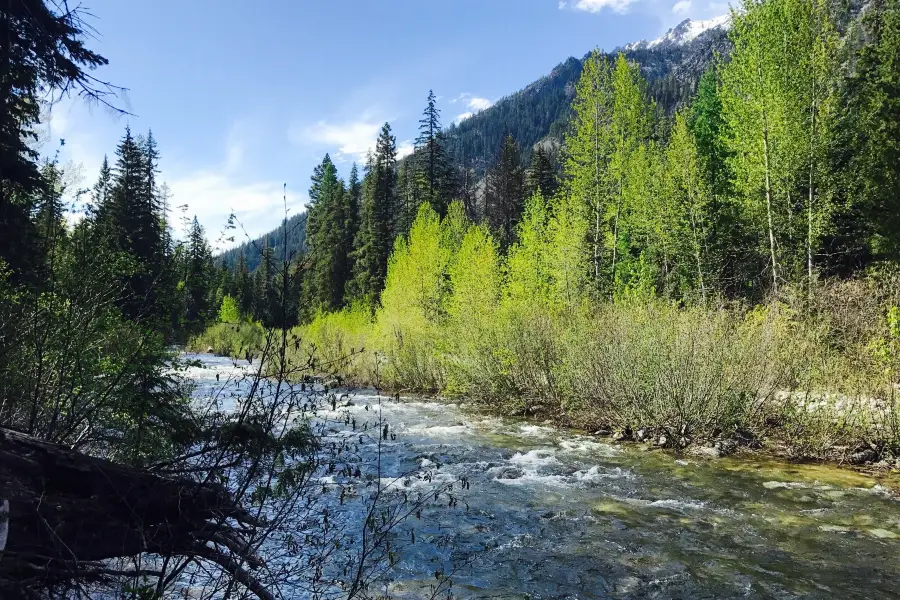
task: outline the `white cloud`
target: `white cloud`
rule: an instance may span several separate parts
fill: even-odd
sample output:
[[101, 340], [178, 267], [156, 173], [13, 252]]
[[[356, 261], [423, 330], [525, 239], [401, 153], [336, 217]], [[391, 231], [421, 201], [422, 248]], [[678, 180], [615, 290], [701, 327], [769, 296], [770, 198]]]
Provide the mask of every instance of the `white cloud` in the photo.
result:
[[[248, 183], [237, 182], [221, 172], [206, 169], [168, 180], [171, 196], [169, 200], [172, 223], [177, 232], [181, 231], [181, 217], [192, 219], [195, 214], [206, 230], [207, 238], [221, 249], [247, 240], [242, 228], [225, 232], [225, 237], [234, 236], [234, 242], [225, 241], [219, 242], [229, 213], [234, 213], [250, 238], [255, 238], [276, 226], [285, 209], [284, 190], [282, 183], [274, 181], [263, 181]], [[289, 217], [301, 212], [308, 196], [292, 191], [289, 186], [286, 196]], [[186, 205], [184, 212], [179, 208]]]
[[465, 105], [469, 110], [455, 116], [452, 123], [458, 123], [472, 116], [479, 111], [489, 108], [493, 105], [493, 101], [486, 98], [475, 96], [467, 92], [461, 94], [457, 97], [449, 102], [454, 103], [459, 102]]
[[473, 97], [468, 100], [468, 107], [477, 111], [483, 110], [492, 106], [493, 102], [489, 99], [478, 97]]
[[293, 126], [289, 131], [289, 137], [292, 142], [298, 145], [322, 145], [337, 148], [334, 158], [339, 162], [349, 158], [362, 161], [369, 150], [374, 150], [375, 142], [383, 122], [367, 119], [355, 121], [349, 121], [337, 124], [321, 121], [310, 127], [303, 127]]
[[574, 9], [594, 13], [598, 13], [607, 8], [615, 12], [620, 13], [627, 12], [630, 5], [637, 0], [576, 0], [572, 6]]
[[559, 0], [558, 4], [558, 8], [561, 10], [566, 8], [567, 4], [568, 3], [564, 0]]
[[690, 11], [693, 5], [692, 0], [679, 0], [672, 8], [672, 12], [675, 14], [684, 14]]
[[406, 140], [398, 144], [397, 149], [397, 158], [398, 160], [412, 154], [414, 150], [414, 146], [412, 140]]

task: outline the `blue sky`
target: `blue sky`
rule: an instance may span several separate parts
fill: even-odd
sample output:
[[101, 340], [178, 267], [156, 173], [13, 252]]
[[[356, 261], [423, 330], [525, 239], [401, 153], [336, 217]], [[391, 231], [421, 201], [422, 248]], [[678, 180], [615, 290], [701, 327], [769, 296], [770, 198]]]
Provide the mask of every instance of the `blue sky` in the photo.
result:
[[607, 50], [631, 41], [656, 37], [684, 18], [706, 18], [727, 12], [727, 4], [706, 0], [425, 0], [256, 0], [83, 0], [98, 35], [89, 46], [111, 61], [96, 75], [130, 90], [118, 103], [134, 115], [118, 117], [73, 98], [53, 106], [45, 148], [55, 148], [58, 137], [66, 139], [61, 161], [81, 166], [82, 186], [92, 185], [104, 153], [111, 154], [127, 123], [137, 133], [152, 128], [160, 148], [162, 177], [173, 193], [172, 205], [187, 205], [188, 215], [197, 215], [214, 241], [231, 211], [235, 211], [252, 236], [275, 227], [283, 214], [282, 184], [286, 182], [291, 215], [302, 209], [313, 167], [329, 151], [345, 177], [353, 161], [360, 161], [384, 121], [390, 121], [402, 153], [409, 150], [429, 88], [437, 94], [445, 125], [527, 85], [570, 56], [580, 57], [596, 46]]

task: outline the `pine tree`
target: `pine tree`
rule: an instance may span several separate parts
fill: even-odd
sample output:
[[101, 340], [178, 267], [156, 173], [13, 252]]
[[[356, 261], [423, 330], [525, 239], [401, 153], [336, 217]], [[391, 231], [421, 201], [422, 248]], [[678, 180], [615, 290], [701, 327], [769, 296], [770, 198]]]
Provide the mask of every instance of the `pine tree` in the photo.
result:
[[336, 169], [327, 154], [314, 173], [310, 196], [313, 200], [308, 207], [307, 236], [307, 245], [309, 249], [309, 271], [304, 281], [304, 293], [305, 307], [312, 314], [317, 310], [335, 310], [342, 305], [345, 286], [350, 274], [349, 270], [351, 245], [348, 229], [352, 221], [351, 202], [342, 182], [338, 179]]
[[854, 57], [855, 69], [844, 82], [840, 94], [840, 117], [835, 127], [835, 141], [831, 145], [830, 167], [836, 175], [835, 208], [828, 231], [825, 251], [830, 256], [830, 272], [846, 275], [874, 260], [900, 260], [900, 129], [900, 0], [877, 0], [868, 7], [862, 22], [863, 37], [866, 41]]
[[200, 331], [214, 317], [213, 312], [219, 305], [214, 301], [213, 276], [213, 269], [211, 253], [202, 227], [195, 216], [192, 221], [187, 238], [186, 258], [185, 271], [183, 276], [185, 305], [184, 310], [183, 322], [187, 331], [194, 332]]
[[112, 175], [107, 156], [104, 155], [99, 174], [98, 179], [92, 190], [92, 197], [93, 207], [96, 212], [98, 207], [108, 205], [110, 196], [112, 184]]
[[41, 110], [53, 90], [77, 90], [79, 94], [93, 100], [101, 100], [109, 90], [104, 91], [100, 82], [86, 72], [106, 64], [108, 60], [86, 47], [84, 39], [89, 28], [82, 22], [83, 10], [79, 7], [61, 7], [39, 0], [19, 0], [5, 3], [0, 11], [0, 29], [3, 33], [0, 54], [3, 66], [3, 75], [0, 79], [0, 261], [12, 271], [13, 279], [37, 284], [36, 271], [41, 268], [40, 244], [31, 214], [35, 195], [42, 193], [44, 184], [38, 162], [38, 153], [32, 144], [37, 138]]
[[243, 252], [238, 254], [238, 261], [235, 274], [235, 293], [241, 315], [246, 318], [252, 316], [254, 300], [253, 295], [253, 281], [249, 273], [245, 257]]
[[505, 252], [514, 241], [515, 230], [523, 209], [525, 189], [523, 172], [518, 147], [512, 135], [507, 135], [495, 161], [487, 176], [487, 187], [485, 197], [485, 215], [487, 223], [495, 233], [501, 251]]
[[273, 250], [266, 237], [260, 253], [260, 262], [253, 274], [253, 317], [267, 327], [272, 327], [275, 323], [275, 313], [273, 309], [275, 302], [274, 280], [277, 267]]
[[392, 134], [389, 124], [385, 123], [377, 140], [375, 154], [367, 168], [366, 177], [363, 186], [363, 200], [361, 224], [354, 246], [354, 273], [347, 290], [349, 297], [356, 299], [373, 300], [381, 291], [387, 271], [387, 264], [394, 244], [395, 232], [397, 228], [394, 219], [397, 204], [396, 195], [396, 140]]
[[64, 213], [65, 209], [62, 198], [64, 187], [62, 180], [62, 173], [54, 160], [45, 162], [41, 169], [41, 175], [44, 181], [36, 206], [35, 223], [44, 246], [44, 253], [50, 252], [64, 237], [66, 232], [64, 221]]
[[526, 195], [530, 196], [539, 190], [544, 198], [551, 198], [555, 195], [558, 184], [556, 170], [553, 164], [551, 157], [541, 144], [538, 144], [536, 148], [532, 152], [530, 164], [526, 172], [526, 181], [525, 183]]
[[417, 180], [416, 167], [412, 160], [401, 161], [398, 171], [396, 192], [397, 200], [396, 204], [395, 231], [396, 236], [403, 236], [407, 235], [415, 218], [419, 200], [419, 186]]
[[419, 134], [415, 141], [415, 151], [414, 156], [419, 174], [422, 179], [424, 201], [428, 201], [437, 213], [442, 217], [446, 212], [450, 198], [450, 182], [448, 181], [451, 171], [445, 151], [445, 145], [440, 122], [440, 111], [436, 105], [436, 98], [432, 90], [429, 90], [426, 107], [419, 122]]
[[114, 243], [116, 249], [129, 255], [135, 262], [135, 269], [127, 279], [126, 292], [122, 300], [122, 309], [131, 320], [151, 320], [159, 311], [157, 290], [154, 285], [161, 271], [160, 257], [162, 253], [163, 239], [160, 225], [160, 215], [154, 211], [152, 195], [148, 193], [147, 176], [148, 163], [156, 157], [146, 160], [139, 141], [131, 136], [130, 128], [126, 127], [126, 132], [116, 151], [117, 157], [113, 183], [108, 202], [99, 208], [100, 218]]

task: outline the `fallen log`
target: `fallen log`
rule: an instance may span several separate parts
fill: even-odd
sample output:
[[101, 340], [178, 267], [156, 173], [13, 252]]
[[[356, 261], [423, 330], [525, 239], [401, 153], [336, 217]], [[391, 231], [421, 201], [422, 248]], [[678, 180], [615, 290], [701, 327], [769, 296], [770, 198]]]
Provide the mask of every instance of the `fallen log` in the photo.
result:
[[0, 555], [0, 597], [24, 597], [74, 583], [109, 578], [112, 573], [108, 560], [145, 554], [193, 557], [213, 563], [262, 599], [274, 598], [247, 568], [261, 567], [261, 561], [247, 549], [246, 532], [259, 525], [223, 486], [184, 478], [173, 478], [91, 456], [8, 429], [0, 428], [0, 504], [4, 499], [9, 505], [6, 544]]

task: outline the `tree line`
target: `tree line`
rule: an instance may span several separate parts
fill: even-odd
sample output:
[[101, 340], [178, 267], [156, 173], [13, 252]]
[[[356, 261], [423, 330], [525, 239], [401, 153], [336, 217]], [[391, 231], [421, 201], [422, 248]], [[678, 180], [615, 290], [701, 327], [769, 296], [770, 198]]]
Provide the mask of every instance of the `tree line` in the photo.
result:
[[717, 299], [760, 301], [793, 285], [810, 291], [822, 278], [853, 276], [900, 259], [900, 157], [898, 153], [900, 96], [898, 1], [878, 0], [860, 19], [824, 0], [748, 0], [734, 15], [729, 37], [732, 52], [717, 58], [700, 78], [690, 102], [670, 114], [659, 108], [639, 65], [620, 54], [614, 58], [595, 50], [584, 62], [563, 147], [557, 152], [552, 144], [536, 143], [525, 166], [515, 139], [507, 133], [483, 179], [466, 178], [467, 169], [451, 160], [434, 95], [429, 93], [413, 155], [398, 162], [395, 138], [386, 122], [360, 176], [355, 164], [345, 184], [327, 154], [312, 176], [307, 235], [308, 253], [295, 258], [300, 321], [359, 302], [373, 307], [383, 287], [391, 252], [407, 233], [420, 204], [428, 204], [441, 219], [452, 199], [459, 199], [467, 219], [486, 224], [503, 254], [518, 241], [518, 227], [529, 198], [538, 190], [555, 212], [571, 211], [572, 236], [579, 239], [584, 284], [594, 297], [609, 299], [640, 291], [684, 302], [701, 302]]

